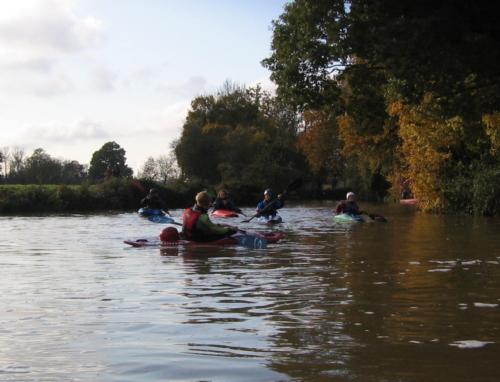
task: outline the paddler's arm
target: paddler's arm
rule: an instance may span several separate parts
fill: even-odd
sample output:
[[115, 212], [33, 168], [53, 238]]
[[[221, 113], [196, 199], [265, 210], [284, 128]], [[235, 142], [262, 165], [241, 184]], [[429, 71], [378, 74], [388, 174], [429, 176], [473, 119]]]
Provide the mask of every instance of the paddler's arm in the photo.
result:
[[197, 229], [208, 235], [229, 235], [237, 232], [236, 230], [230, 227], [216, 224], [210, 221], [208, 215], [202, 215], [198, 220], [197, 225]]

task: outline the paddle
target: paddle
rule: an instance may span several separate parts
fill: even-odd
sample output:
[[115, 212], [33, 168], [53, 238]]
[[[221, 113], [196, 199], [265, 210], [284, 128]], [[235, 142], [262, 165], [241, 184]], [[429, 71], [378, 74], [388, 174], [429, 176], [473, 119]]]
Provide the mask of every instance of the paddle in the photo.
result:
[[[282, 193], [283, 196], [301, 187], [302, 183], [302, 178], [298, 178], [288, 185], [288, 186]], [[241, 222], [247, 223], [249, 222], [256, 217], [261, 215], [265, 212], [271, 209], [271, 207], [275, 204], [278, 199], [279, 198], [275, 198], [274, 200], [267, 204], [263, 210], [253, 215], [250, 219], [244, 220]]]
[[377, 222], [387, 222], [387, 219], [381, 215], [375, 214], [370, 214], [364, 211], [361, 213], [368, 216], [372, 219]]

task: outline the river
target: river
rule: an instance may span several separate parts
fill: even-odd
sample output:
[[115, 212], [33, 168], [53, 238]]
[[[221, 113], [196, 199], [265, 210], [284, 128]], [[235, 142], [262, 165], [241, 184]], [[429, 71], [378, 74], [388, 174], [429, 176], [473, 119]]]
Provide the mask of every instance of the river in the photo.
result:
[[[130, 213], [113, 214], [0, 217], [0, 381], [442, 381], [500, 381], [500, 219], [425, 215], [407, 206], [365, 206], [389, 219], [389, 223], [333, 223], [330, 203], [287, 206], [282, 213], [285, 223], [271, 229], [284, 231], [284, 241], [260, 251], [234, 247], [143, 248], [126, 247], [123, 239], [156, 236], [162, 227]], [[241, 223], [238, 217], [230, 222], [246, 229], [264, 229], [256, 223]], [[174, 210], [173, 214], [179, 221], [182, 211]]]

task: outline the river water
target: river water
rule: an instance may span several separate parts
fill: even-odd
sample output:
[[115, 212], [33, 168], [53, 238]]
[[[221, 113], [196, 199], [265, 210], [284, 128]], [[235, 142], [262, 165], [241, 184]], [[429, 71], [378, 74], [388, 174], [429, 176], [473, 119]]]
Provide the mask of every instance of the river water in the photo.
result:
[[[500, 381], [500, 219], [425, 215], [405, 206], [371, 206], [372, 211], [384, 214], [389, 223], [333, 223], [330, 204], [287, 206], [282, 213], [285, 223], [273, 228], [287, 234], [283, 242], [260, 251], [233, 247], [216, 248], [194, 247], [161, 249], [125, 247], [122, 239], [157, 236], [161, 227], [131, 213], [91, 215], [0, 217], [0, 381], [405, 381]], [[253, 222], [238, 224], [247, 229], [266, 229]], [[181, 210], [173, 211], [179, 221]], [[230, 220], [236, 225], [241, 219]]]

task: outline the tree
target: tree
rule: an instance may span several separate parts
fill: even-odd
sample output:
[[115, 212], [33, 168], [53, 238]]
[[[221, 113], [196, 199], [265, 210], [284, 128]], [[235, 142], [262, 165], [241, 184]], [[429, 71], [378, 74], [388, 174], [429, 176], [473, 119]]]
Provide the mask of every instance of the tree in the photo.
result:
[[61, 179], [62, 183], [67, 184], [78, 184], [82, 182], [86, 178], [87, 174], [86, 169], [86, 165], [81, 165], [78, 161], [74, 160], [67, 160], [62, 162], [61, 175]]
[[22, 171], [25, 182], [44, 184], [53, 184], [60, 183], [61, 179], [61, 172], [62, 166], [60, 162], [52, 157], [41, 148], [36, 148], [31, 156], [26, 159], [25, 165]]
[[0, 178], [3, 178], [5, 174], [3, 174], [4, 167], [5, 161], [5, 156], [3, 152], [4, 151], [0, 151]]
[[156, 160], [152, 157], [148, 157], [146, 161], [141, 168], [138, 173], [138, 178], [147, 180], [152, 181], [157, 181], [159, 176], [158, 175]]
[[177, 179], [179, 176], [179, 172], [176, 163], [175, 155], [173, 152], [168, 155], [162, 155], [157, 158], [149, 157], [143, 165], [141, 169], [138, 174], [138, 178], [164, 183], [164, 184], [171, 180]]
[[304, 113], [305, 130], [298, 135], [298, 146], [305, 155], [310, 166], [311, 170], [321, 183], [329, 177], [337, 178], [343, 173], [344, 165], [344, 160], [341, 154], [341, 143], [336, 132], [338, 128], [336, 120], [320, 112], [308, 111]]
[[[493, 203], [499, 192], [495, 175], [500, 169], [499, 153], [495, 150], [496, 128], [495, 115], [499, 112], [500, 98], [500, 28], [496, 18], [496, 3], [484, 0], [457, 2], [451, 1], [339, 0], [297, 0], [285, 6], [285, 11], [273, 25], [272, 55], [262, 63], [272, 71], [271, 78], [278, 84], [278, 96], [299, 109], [332, 114], [337, 117], [338, 129], [331, 123], [331, 133], [339, 136], [342, 142], [342, 153], [348, 162], [356, 162], [360, 175], [369, 172], [374, 176], [378, 174], [393, 179], [406, 179], [414, 188], [424, 208], [439, 210], [461, 210], [491, 213], [500, 203]], [[431, 171], [424, 177], [418, 168]]]
[[175, 152], [180, 169], [184, 177], [200, 180], [208, 185], [216, 185], [222, 183], [263, 187], [270, 184], [282, 184], [287, 182], [305, 167], [304, 159], [295, 146], [299, 122], [294, 111], [257, 87], [247, 88], [227, 85], [215, 95], [198, 97], [194, 99], [184, 125], [181, 137], [175, 147]]
[[133, 172], [131, 168], [126, 165], [125, 150], [119, 146], [116, 142], [112, 141], [106, 143], [98, 150], [93, 153], [88, 173], [90, 179], [95, 181], [104, 179], [106, 175], [122, 177], [131, 177]]
[[8, 164], [9, 170], [9, 175], [14, 175], [14, 176], [21, 171], [24, 166], [25, 154], [24, 150], [18, 147], [16, 147], [11, 150], [10, 157]]

